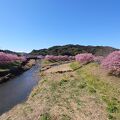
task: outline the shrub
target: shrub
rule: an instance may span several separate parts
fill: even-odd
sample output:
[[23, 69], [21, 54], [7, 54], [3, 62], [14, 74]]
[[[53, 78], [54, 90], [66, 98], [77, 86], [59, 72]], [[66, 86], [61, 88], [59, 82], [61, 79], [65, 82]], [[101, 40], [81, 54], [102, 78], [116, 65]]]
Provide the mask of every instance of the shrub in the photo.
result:
[[117, 51], [113, 52], [106, 57], [102, 62], [101, 66], [109, 71], [107, 72], [109, 73], [116, 76], [120, 76], [120, 51]]
[[82, 53], [84, 54], [79, 54], [75, 56], [75, 60], [83, 64], [86, 64], [93, 61], [94, 60], [94, 56], [90, 53]]

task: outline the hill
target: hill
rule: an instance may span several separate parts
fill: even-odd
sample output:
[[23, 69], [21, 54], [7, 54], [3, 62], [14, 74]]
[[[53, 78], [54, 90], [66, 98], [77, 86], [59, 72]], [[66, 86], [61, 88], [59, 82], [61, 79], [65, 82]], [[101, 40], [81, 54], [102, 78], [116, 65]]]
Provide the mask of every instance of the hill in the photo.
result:
[[76, 45], [68, 44], [70, 45], [58, 46], [54, 46], [47, 49], [34, 50], [29, 54], [38, 55], [68, 55], [73, 56], [80, 53], [91, 53], [98, 56], [100, 55], [101, 56], [105, 56], [112, 52], [116, 50], [118, 50], [118, 49], [107, 46], [88, 46]]
[[18, 53], [8, 50], [0, 50], [0, 52], [3, 52], [11, 54], [16, 54]]
[[12, 54], [17, 54], [19, 56], [23, 55], [27, 55], [27, 53], [23, 52], [16, 52], [8, 50], [0, 50], [0, 52], [2, 52]]

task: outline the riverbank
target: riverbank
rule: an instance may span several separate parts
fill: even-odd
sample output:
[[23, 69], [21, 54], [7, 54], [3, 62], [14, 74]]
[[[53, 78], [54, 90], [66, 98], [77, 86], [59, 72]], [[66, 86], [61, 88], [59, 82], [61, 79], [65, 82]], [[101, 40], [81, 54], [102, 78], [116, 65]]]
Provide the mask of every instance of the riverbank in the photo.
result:
[[36, 64], [30, 69], [17, 76], [2, 84], [0, 84], [0, 115], [1, 115], [6, 112], [8, 111], [18, 104], [22, 103], [27, 100], [27, 99], [29, 95], [33, 89], [33, 87], [35, 87], [40, 79], [39, 76], [40, 65], [39, 61], [36, 61]]
[[34, 65], [35, 65], [35, 60], [30, 60], [27, 64], [23, 66], [22, 63], [18, 62], [15, 62], [11, 64], [5, 65], [7, 66], [2, 66], [2, 69], [0, 69], [0, 84], [5, 82], [9, 80], [10, 79], [11, 79], [20, 74], [29, 69]]
[[28, 120], [26, 119], [33, 120], [120, 120], [120, 86], [120, 78], [115, 77], [111, 76], [108, 76], [106, 72], [101, 69], [98, 64], [94, 63], [91, 63], [82, 67], [81, 68], [79, 63], [73, 62], [64, 64], [60, 64], [56, 66], [48, 67], [52, 63], [44, 63], [43, 61], [44, 66], [42, 71], [40, 73], [41, 79], [38, 84], [33, 90], [28, 99], [25, 103], [18, 105], [8, 112], [4, 114], [0, 117], [0, 120]]

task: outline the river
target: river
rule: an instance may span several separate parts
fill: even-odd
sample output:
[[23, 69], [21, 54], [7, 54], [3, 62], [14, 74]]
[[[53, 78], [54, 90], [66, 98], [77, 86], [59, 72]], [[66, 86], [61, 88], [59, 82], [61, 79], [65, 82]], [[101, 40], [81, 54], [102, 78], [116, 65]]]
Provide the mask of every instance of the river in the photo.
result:
[[39, 63], [35, 63], [37, 64], [31, 68], [31, 69], [16, 77], [15, 78], [8, 81], [2, 84], [0, 84], [0, 115], [14, 107], [16, 105], [25, 101], [28, 97], [32, 90], [35, 85], [37, 85], [38, 82], [40, 78], [39, 77], [38, 73], [40, 69], [40, 65]]

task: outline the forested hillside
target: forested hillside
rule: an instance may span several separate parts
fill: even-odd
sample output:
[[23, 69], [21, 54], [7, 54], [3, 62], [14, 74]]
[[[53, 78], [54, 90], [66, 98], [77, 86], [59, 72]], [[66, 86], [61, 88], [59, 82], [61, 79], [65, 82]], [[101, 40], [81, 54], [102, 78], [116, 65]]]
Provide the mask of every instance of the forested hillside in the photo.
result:
[[80, 53], [93, 53], [91, 54], [102, 56], [100, 55], [105, 56], [114, 51], [118, 49], [116, 49], [111, 47], [105, 46], [86, 46], [76, 45], [68, 44], [70, 45], [58, 46], [54, 46], [47, 49], [33, 50], [31, 53], [31, 54], [36, 55], [40, 54], [41, 55], [68, 55], [73, 56]]

